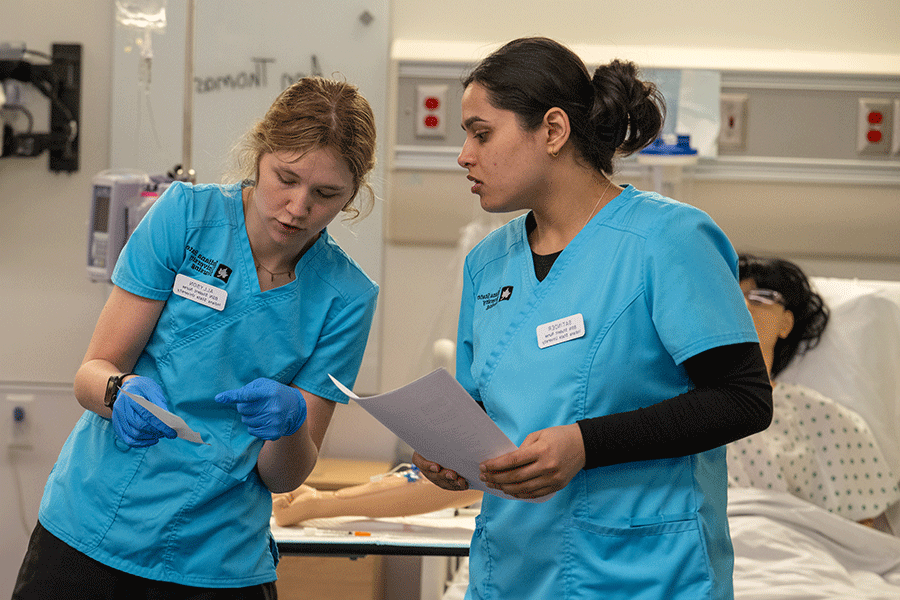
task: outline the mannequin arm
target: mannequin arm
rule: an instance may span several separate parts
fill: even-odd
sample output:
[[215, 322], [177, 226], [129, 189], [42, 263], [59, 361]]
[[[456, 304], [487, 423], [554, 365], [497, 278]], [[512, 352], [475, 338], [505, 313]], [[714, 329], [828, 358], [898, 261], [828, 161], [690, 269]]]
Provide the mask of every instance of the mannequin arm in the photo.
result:
[[391, 475], [363, 484], [334, 491], [320, 491], [304, 484], [290, 493], [273, 495], [273, 509], [276, 525], [289, 526], [311, 519], [341, 516], [357, 516], [371, 518], [382, 518], [415, 515], [453, 507], [467, 506], [480, 500], [482, 495], [480, 491], [468, 490], [459, 492], [442, 489], [423, 477], [411, 482], [405, 476]]

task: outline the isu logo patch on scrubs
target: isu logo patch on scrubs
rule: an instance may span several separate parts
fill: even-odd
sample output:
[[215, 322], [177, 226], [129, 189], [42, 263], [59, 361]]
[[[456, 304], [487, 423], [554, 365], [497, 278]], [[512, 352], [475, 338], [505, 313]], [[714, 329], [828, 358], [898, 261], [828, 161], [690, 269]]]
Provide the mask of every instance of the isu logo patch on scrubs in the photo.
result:
[[487, 310], [496, 306], [498, 302], [510, 300], [513, 290], [513, 286], [504, 286], [498, 292], [477, 295], [477, 299], [482, 301], [484, 309]]
[[577, 314], [540, 325], [536, 329], [538, 345], [541, 349], [585, 336], [585, 331], [583, 317], [581, 313]]
[[191, 269], [201, 274], [215, 277], [226, 283], [227, 283], [232, 271], [230, 267], [220, 263], [215, 259], [206, 256], [197, 249], [186, 244], [185, 249], [188, 254]]
[[217, 267], [213, 276], [217, 278], [226, 283], [227, 283], [230, 276], [233, 270], [229, 267], [220, 263]]

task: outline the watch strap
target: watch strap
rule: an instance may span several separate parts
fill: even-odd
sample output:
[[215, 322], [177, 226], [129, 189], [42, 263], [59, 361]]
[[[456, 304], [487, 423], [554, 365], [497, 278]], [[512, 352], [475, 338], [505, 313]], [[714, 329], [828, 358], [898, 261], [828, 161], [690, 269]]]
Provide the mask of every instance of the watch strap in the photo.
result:
[[112, 376], [108, 379], [104, 401], [104, 406], [111, 408], [115, 402], [119, 389], [122, 384], [124, 378], [134, 374], [132, 373], [121, 373]]

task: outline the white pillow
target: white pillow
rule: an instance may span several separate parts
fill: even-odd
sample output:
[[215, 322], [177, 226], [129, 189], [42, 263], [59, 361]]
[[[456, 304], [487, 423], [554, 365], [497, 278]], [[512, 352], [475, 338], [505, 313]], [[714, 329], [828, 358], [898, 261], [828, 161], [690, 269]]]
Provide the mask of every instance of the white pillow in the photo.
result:
[[805, 354], [796, 356], [791, 363], [779, 376], [779, 382], [802, 384], [825, 395], [860, 414], [869, 425], [893, 471], [900, 474], [900, 282], [867, 281], [813, 277], [810, 281], [831, 309], [831, 317], [818, 346]]

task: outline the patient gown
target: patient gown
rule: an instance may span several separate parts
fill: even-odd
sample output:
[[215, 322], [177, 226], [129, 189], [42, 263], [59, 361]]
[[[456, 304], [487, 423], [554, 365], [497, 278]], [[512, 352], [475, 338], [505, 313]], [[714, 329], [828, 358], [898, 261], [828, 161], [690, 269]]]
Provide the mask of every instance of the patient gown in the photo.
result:
[[875, 518], [900, 499], [897, 477], [891, 470], [868, 424], [855, 412], [807, 387], [795, 384], [776, 383], [773, 390], [774, 415], [772, 424], [767, 430], [729, 444], [727, 455], [730, 486], [759, 488], [789, 493], [854, 521]]

